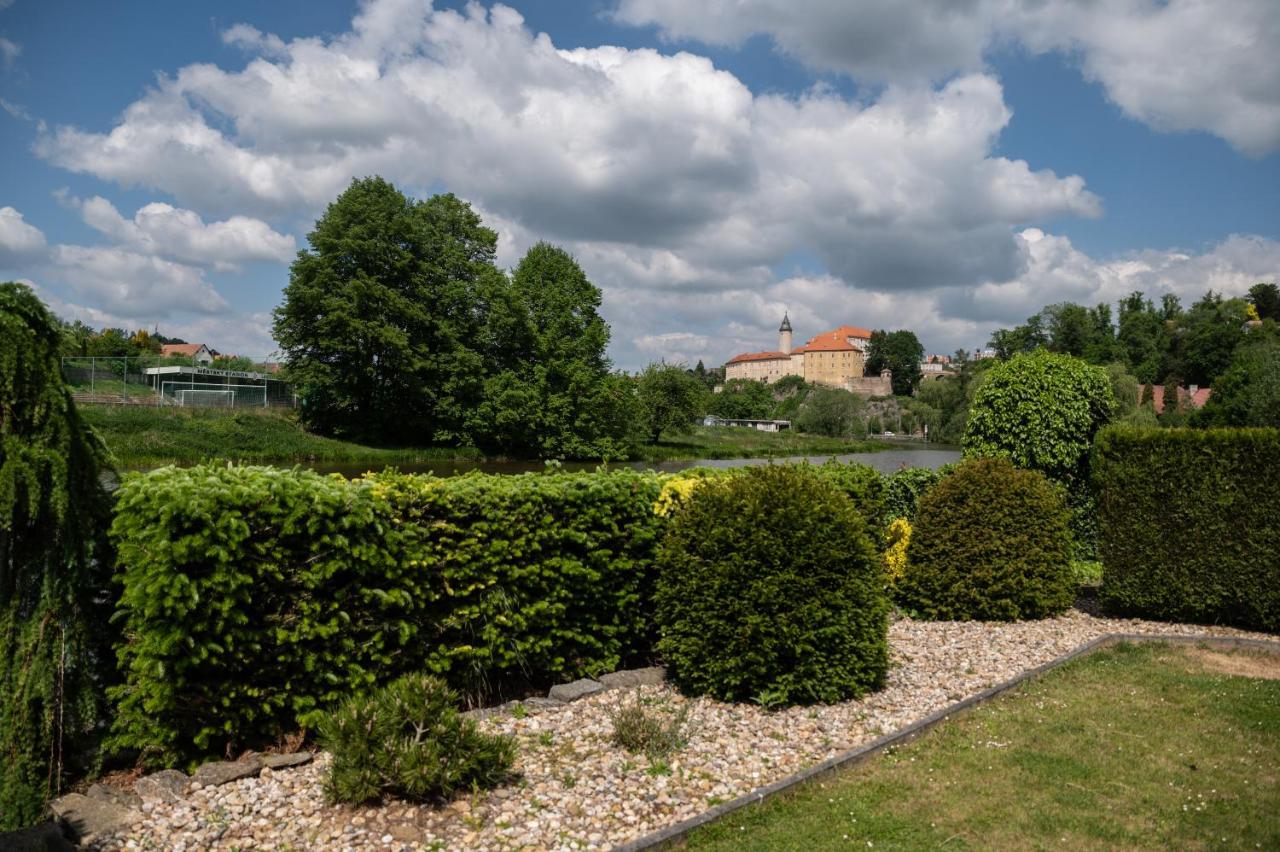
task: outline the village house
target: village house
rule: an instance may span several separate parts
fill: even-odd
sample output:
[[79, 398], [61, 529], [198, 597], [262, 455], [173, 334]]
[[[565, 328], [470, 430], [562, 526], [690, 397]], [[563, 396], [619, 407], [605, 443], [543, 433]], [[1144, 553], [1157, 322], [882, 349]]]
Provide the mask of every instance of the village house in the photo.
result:
[[205, 344], [188, 344], [165, 344], [161, 346], [160, 354], [165, 357], [190, 357], [195, 364], [210, 364], [214, 359], [214, 354]]

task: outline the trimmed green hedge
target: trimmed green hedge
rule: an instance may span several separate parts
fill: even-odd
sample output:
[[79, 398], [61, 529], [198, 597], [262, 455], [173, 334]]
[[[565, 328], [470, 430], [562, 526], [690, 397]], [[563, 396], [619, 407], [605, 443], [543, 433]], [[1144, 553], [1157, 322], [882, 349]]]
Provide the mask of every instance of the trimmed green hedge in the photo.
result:
[[119, 706], [110, 746], [143, 751], [146, 761], [170, 765], [272, 739], [282, 732], [314, 725], [322, 709], [405, 673], [430, 671], [472, 694], [490, 695], [497, 685], [521, 680], [544, 682], [606, 671], [649, 648], [648, 587], [660, 520], [652, 511], [662, 483], [656, 475], [631, 472], [441, 478], [383, 474], [352, 482], [299, 470], [205, 466], [129, 476], [121, 487], [112, 535], [118, 547], [123, 589], [117, 613], [127, 639], [117, 652], [127, 682], [112, 693]]
[[1280, 430], [1268, 429], [1109, 429], [1098, 435], [1094, 472], [1099, 490], [1102, 559], [1105, 569], [1100, 599], [1112, 611], [1168, 620], [1227, 624], [1280, 632]]

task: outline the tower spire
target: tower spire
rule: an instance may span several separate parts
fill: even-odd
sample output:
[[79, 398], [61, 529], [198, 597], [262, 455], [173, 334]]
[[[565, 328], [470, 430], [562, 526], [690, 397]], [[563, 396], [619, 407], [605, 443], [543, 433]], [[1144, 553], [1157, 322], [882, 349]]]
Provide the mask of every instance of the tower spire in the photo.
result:
[[790, 323], [788, 314], [784, 311], [784, 318], [779, 329], [779, 350], [784, 354], [790, 354], [792, 346], [792, 328]]

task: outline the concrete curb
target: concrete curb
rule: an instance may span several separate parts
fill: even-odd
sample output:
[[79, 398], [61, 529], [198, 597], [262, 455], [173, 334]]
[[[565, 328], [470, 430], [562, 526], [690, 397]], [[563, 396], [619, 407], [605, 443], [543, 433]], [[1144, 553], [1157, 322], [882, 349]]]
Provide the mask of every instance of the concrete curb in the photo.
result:
[[676, 824], [615, 847], [615, 852], [635, 852], [676, 846], [694, 830], [744, 808], [761, 803], [838, 770], [849, 768], [893, 746], [909, 742], [958, 712], [977, 706], [1068, 662], [1086, 656], [1110, 645], [1128, 642], [1160, 642], [1178, 644], [1202, 644], [1220, 647], [1261, 650], [1280, 654], [1280, 641], [1223, 636], [1138, 634], [1114, 633], [1099, 637], [1059, 657], [939, 710], [918, 721], [866, 744], [845, 752]]

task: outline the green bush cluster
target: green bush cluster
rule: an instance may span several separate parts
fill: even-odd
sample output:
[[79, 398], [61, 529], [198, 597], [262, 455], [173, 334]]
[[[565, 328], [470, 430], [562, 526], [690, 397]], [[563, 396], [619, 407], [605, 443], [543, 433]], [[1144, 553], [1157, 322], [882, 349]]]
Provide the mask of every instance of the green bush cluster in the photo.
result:
[[911, 525], [916, 522], [918, 507], [921, 496], [955, 466], [947, 465], [937, 469], [919, 467], [911, 468], [903, 468], [884, 477], [884, 488], [885, 514], [888, 519], [905, 518]]
[[318, 730], [319, 744], [334, 756], [324, 790], [330, 801], [357, 804], [378, 800], [385, 795], [418, 802], [452, 797], [456, 792], [497, 787], [509, 777], [517, 749], [512, 738], [479, 732], [475, 721], [458, 713], [459, 696], [438, 678], [419, 674], [402, 677], [366, 696], [352, 697], [322, 720]]
[[171, 764], [273, 738], [282, 732], [316, 724], [326, 708], [404, 673], [429, 672], [481, 698], [505, 683], [554, 681], [609, 670], [650, 647], [649, 585], [660, 520], [652, 511], [662, 483], [657, 475], [629, 472], [440, 478], [385, 473], [352, 482], [299, 470], [205, 466], [163, 469], [125, 479], [112, 529], [122, 571], [118, 613], [126, 638], [117, 653], [127, 682], [112, 692], [119, 709], [111, 745], [144, 751], [149, 762]]
[[1099, 491], [1102, 560], [1105, 566], [1101, 595], [1104, 606], [1118, 612], [1168, 620], [1229, 624], [1270, 631], [1280, 630], [1280, 452], [1280, 430], [1268, 429], [1109, 429], [1098, 436], [1094, 473]]
[[660, 550], [656, 601], [661, 653], [671, 667], [673, 679], [684, 690], [725, 700], [749, 700], [771, 705], [840, 701], [881, 686], [887, 669], [887, 604], [882, 567], [862, 517], [849, 499], [806, 467], [769, 466], [746, 469], [741, 475], [706, 481], [684, 508], [672, 516]]
[[1066, 609], [1073, 602], [1075, 587], [1070, 563], [1071, 547], [1067, 510], [1060, 490], [1038, 472], [1017, 469], [1006, 459], [974, 459], [963, 463], [923, 494], [908, 550], [908, 567], [895, 588], [904, 606], [928, 618], [964, 620], [1011, 620], [1040, 618]]

